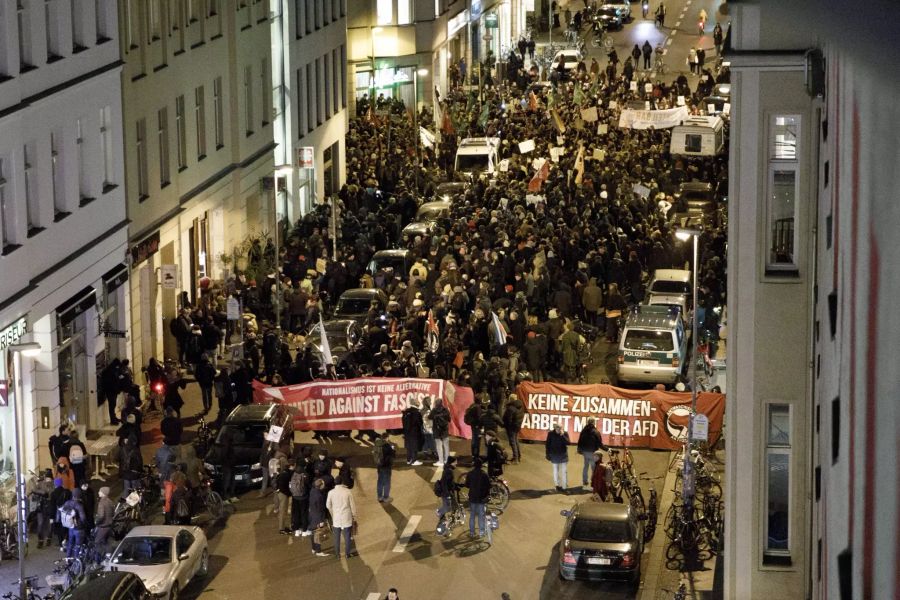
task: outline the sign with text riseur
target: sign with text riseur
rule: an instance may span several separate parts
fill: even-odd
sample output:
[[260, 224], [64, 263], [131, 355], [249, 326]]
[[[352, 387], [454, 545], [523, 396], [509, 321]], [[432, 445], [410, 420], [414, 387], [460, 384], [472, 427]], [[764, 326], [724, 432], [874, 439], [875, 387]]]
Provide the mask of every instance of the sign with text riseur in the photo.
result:
[[471, 388], [457, 386], [444, 380], [408, 378], [360, 378], [340, 381], [325, 380], [289, 386], [269, 387], [258, 381], [253, 382], [255, 403], [282, 403], [293, 408], [295, 430], [339, 430], [366, 429], [382, 430], [402, 428], [401, 414], [415, 398], [421, 406], [424, 399], [429, 399], [433, 407], [436, 398], [441, 398], [450, 413], [449, 434], [459, 437], [471, 438], [471, 428], [465, 424], [463, 418], [466, 408], [472, 404], [474, 396]]
[[[653, 390], [633, 390], [605, 385], [570, 385], [526, 382], [519, 385], [516, 392], [526, 409], [520, 439], [544, 441], [553, 424], [558, 423], [569, 433], [570, 441], [576, 443], [589, 417], [593, 417], [605, 444], [612, 446], [625, 446], [634, 448], [679, 449], [687, 437], [691, 398], [691, 394]], [[702, 392], [698, 394], [697, 411], [709, 418], [708, 443], [714, 445], [721, 433], [725, 404], [725, 394]]]

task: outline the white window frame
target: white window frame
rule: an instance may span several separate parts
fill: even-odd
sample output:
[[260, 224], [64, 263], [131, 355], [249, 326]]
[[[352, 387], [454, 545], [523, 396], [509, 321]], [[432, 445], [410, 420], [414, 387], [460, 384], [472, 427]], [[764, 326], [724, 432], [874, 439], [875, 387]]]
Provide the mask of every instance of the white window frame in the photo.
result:
[[27, 228], [29, 232], [34, 229], [40, 229], [42, 225], [41, 221], [39, 197], [36, 192], [34, 177], [36, 167], [32, 164], [34, 151], [29, 152], [29, 144], [23, 144], [24, 191]]
[[376, 0], [376, 25], [380, 26], [385, 25], [390, 25], [394, 23], [394, 0]]
[[269, 58], [263, 58], [261, 65], [261, 70], [260, 74], [261, 82], [262, 99], [261, 118], [261, 126], [264, 127], [272, 122], [272, 89], [270, 81], [271, 70], [269, 66]]
[[62, 52], [60, 36], [60, 18], [58, 0], [44, 0], [45, 31], [47, 58], [57, 60], [62, 57]]
[[164, 187], [171, 182], [170, 175], [170, 162], [169, 139], [168, 116], [167, 107], [163, 106], [157, 113], [158, 121], [158, 135], [159, 157], [160, 179], [160, 188]]
[[51, 190], [55, 217], [68, 213], [65, 190], [65, 181], [60, 152], [61, 136], [59, 132], [51, 131], [50, 136], [51, 162]]
[[181, 171], [187, 168], [186, 135], [185, 110], [184, 99], [184, 95], [179, 95], [176, 99], [175, 105], [176, 107], [175, 115], [176, 131], [176, 162], [178, 170]]
[[206, 157], [207, 153], [206, 138], [205, 103], [205, 89], [202, 85], [195, 88], [195, 112], [196, 134], [197, 156], [199, 161]]
[[223, 87], [222, 78], [218, 77], [214, 79], [214, 108], [215, 142], [217, 150], [224, 146], [224, 108]]
[[0, 158], [0, 252], [2, 252], [6, 246], [15, 244], [17, 240], [16, 238], [14, 197], [8, 187], [8, 181], [5, 175], [5, 168], [9, 159]]
[[16, 7], [18, 35], [19, 59], [20, 71], [30, 68], [34, 66], [31, 41], [30, 20], [29, 8], [24, 0], [17, 0]]
[[[767, 272], [781, 272], [790, 273], [798, 271], [799, 229], [800, 179], [801, 175], [800, 162], [802, 131], [802, 116], [798, 114], [771, 114], [768, 121], [766, 150], [767, 154], [767, 167], [765, 189], [765, 267]], [[774, 197], [776, 172], [794, 172], [794, 195], [793, 218], [792, 249], [792, 261], [776, 261], [773, 255], [774, 244], [775, 240], [774, 228], [776, 220]], [[777, 119], [794, 118], [797, 122], [796, 142], [793, 157], [776, 157], [772, 150], [775, 146], [775, 131]]]
[[[763, 557], [782, 558], [790, 559], [793, 548], [791, 521], [794, 508], [792, 500], [794, 495], [793, 456], [793, 407], [790, 403], [781, 401], [773, 401], [764, 403], [765, 411], [765, 440], [763, 468], [763, 499], [761, 503], [762, 543]], [[768, 534], [769, 530], [769, 496], [770, 492], [769, 465], [770, 457], [776, 455], [787, 456], [788, 473], [787, 500], [787, 549], [769, 548]], [[772, 414], [775, 407], [788, 409], [788, 443], [772, 443], [770, 439], [770, 433], [772, 422]]]
[[252, 76], [252, 65], [246, 65], [244, 71], [244, 82], [243, 80], [244, 94], [245, 112], [246, 128], [245, 132], [247, 137], [251, 136], [254, 132], [253, 123], [253, 99]]
[[83, 122], [81, 118], [77, 118], [75, 125], [75, 133], [76, 155], [78, 170], [79, 203], [83, 204], [86, 199], [90, 197], [90, 183], [88, 177], [84, 156]]
[[110, 106], [105, 106], [100, 110], [101, 122], [100, 132], [101, 144], [101, 153], [103, 157], [104, 173], [103, 184], [104, 188], [110, 187], [116, 185], [113, 177], [114, 165], [112, 129], [112, 115]]
[[148, 154], [146, 128], [146, 122], [143, 117], [136, 122], [136, 140], [135, 144], [137, 165], [137, 189], [139, 202], [149, 198], [148, 165]]
[[413, 11], [412, 0], [397, 0], [397, 25], [408, 25], [413, 23]]

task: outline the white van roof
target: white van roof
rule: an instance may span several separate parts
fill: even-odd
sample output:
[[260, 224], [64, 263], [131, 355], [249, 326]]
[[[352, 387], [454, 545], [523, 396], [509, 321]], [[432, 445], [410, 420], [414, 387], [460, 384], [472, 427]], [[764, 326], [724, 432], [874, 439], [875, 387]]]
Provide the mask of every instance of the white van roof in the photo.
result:
[[457, 150], [457, 154], [486, 154], [491, 148], [495, 149], [499, 147], [500, 139], [496, 137], [478, 137], [463, 139], [460, 143]]
[[720, 116], [703, 116], [697, 115], [695, 116], [691, 116], [683, 120], [681, 127], [699, 127], [716, 130], [723, 127], [724, 123]]
[[680, 281], [685, 283], [690, 282], [691, 276], [691, 272], [687, 270], [669, 269], [658, 269], [654, 271], [654, 280]]

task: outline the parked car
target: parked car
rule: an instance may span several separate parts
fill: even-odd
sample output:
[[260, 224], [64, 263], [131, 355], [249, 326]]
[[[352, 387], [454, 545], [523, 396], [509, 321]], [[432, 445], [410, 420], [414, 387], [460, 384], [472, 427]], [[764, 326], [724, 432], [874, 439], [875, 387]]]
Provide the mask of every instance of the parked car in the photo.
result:
[[551, 68], [555, 69], [561, 58], [563, 61], [564, 67], [566, 71], [571, 71], [577, 68], [578, 63], [584, 58], [582, 54], [577, 48], [565, 48], [556, 53], [551, 64]]
[[[354, 349], [361, 339], [363, 334], [362, 327], [357, 321], [350, 319], [328, 320], [322, 323], [328, 340], [330, 349], [336, 368], [344, 362], [348, 360]], [[318, 323], [307, 334], [306, 342], [312, 345], [314, 354], [324, 369], [324, 361], [322, 351], [322, 331]]]
[[274, 404], [254, 404], [237, 406], [227, 417], [204, 461], [204, 466], [208, 472], [216, 478], [221, 477], [224, 447], [226, 436], [232, 436], [233, 473], [237, 487], [247, 487], [261, 484], [263, 476], [260, 461], [260, 454], [266, 434], [274, 424], [282, 428], [282, 434], [279, 442], [287, 443], [292, 449], [293, 439], [293, 420], [291, 411], [286, 405]]
[[627, 580], [635, 584], [640, 582], [641, 570], [640, 566], [643, 549], [643, 523], [633, 512], [630, 504], [586, 501], [574, 505], [572, 509], [560, 511], [567, 518], [559, 546], [559, 578], [565, 580], [585, 580], [590, 581], [613, 580]]
[[455, 160], [454, 169], [457, 174], [471, 178], [476, 178], [485, 175], [491, 178], [499, 167], [499, 157], [500, 139], [495, 137], [464, 138], [458, 145]]
[[177, 600], [182, 590], [195, 578], [207, 577], [209, 566], [209, 553], [207, 539], [202, 529], [195, 526], [152, 525], [137, 527], [131, 530], [119, 544], [105, 564], [105, 570], [117, 572], [129, 572], [138, 576], [151, 594], [156, 598], [168, 600]]
[[[343, 292], [338, 300], [332, 315], [333, 319], [339, 320], [346, 319], [353, 319], [362, 325], [365, 321], [369, 310], [373, 302], [377, 304], [377, 309], [382, 313], [386, 308], [388, 300], [385, 291], [375, 288], [353, 288]], [[401, 277], [405, 277], [404, 273]]]
[[621, 15], [619, 10], [614, 6], [603, 6], [598, 8], [593, 19], [604, 29], [609, 30], [619, 30], [623, 28], [624, 22], [623, 24], [624, 19]]
[[434, 191], [434, 201], [442, 201], [451, 202], [456, 198], [465, 194], [470, 184], [466, 182], [450, 181], [437, 184]]
[[679, 307], [639, 305], [628, 315], [621, 337], [617, 354], [617, 375], [620, 382], [633, 382], [675, 384], [682, 375], [686, 362], [688, 345], [686, 339], [685, 326]]
[[410, 253], [408, 249], [387, 249], [375, 252], [367, 267], [368, 272], [373, 276], [381, 269], [385, 267], [392, 267], [394, 274], [400, 274], [404, 279], [412, 266], [412, 262], [409, 256]]
[[686, 270], [670, 269], [657, 269], [654, 273], [648, 289], [646, 304], [653, 305], [673, 306], [678, 308], [683, 318], [686, 318], [692, 293], [691, 280], [691, 272]]
[[133, 573], [121, 571], [119, 572], [101, 572], [88, 576], [88, 579], [61, 596], [59, 600], [152, 600], [156, 597], [148, 591], [140, 578]]
[[608, 8], [614, 8], [618, 13], [623, 23], [624, 22], [630, 21], [632, 17], [632, 8], [629, 0], [608, 0], [601, 5], [601, 9]]
[[675, 197], [674, 208], [676, 223], [685, 218], [689, 219], [688, 223], [702, 223], [708, 220], [714, 224], [717, 220], [717, 205], [712, 185], [708, 183], [695, 181], [681, 183]]

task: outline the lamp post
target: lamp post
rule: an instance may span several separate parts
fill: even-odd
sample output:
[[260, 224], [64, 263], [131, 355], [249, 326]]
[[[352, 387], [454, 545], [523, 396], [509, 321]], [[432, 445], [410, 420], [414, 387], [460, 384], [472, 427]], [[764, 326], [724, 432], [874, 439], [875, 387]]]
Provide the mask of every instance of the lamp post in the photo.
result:
[[22, 456], [23, 450], [19, 406], [23, 394], [21, 380], [21, 356], [35, 357], [41, 352], [40, 344], [33, 342], [28, 343], [11, 344], [8, 348], [13, 354], [15, 391], [12, 403], [16, 451], [15, 458], [17, 529], [19, 579], [19, 594], [21, 598], [25, 598], [25, 559], [27, 539], [27, 507], [24, 469], [22, 463]]
[[[292, 171], [291, 165], [280, 165], [276, 167], [274, 174], [274, 196], [273, 209], [275, 222], [274, 227], [275, 261], [274, 265], [276, 280], [276, 301], [275, 305], [276, 321], [276, 328], [280, 342], [281, 322], [281, 307], [283, 300], [281, 274], [279, 269], [280, 255], [280, 245], [281, 241], [279, 236], [280, 224], [278, 209], [279, 187], [278, 182], [280, 177], [283, 177], [285, 182], [285, 205], [287, 200], [288, 179]], [[288, 212], [286, 204], [283, 213], [286, 216]]]
[[694, 423], [697, 406], [696, 352], [698, 335], [698, 316], [697, 307], [698, 285], [698, 242], [701, 231], [697, 229], [685, 228], [678, 228], [675, 234], [677, 238], [683, 241], [693, 238], [692, 285], [692, 332], [691, 343], [692, 349], [690, 357], [691, 409], [688, 426], [688, 432], [685, 455], [683, 459], [683, 474], [682, 472], [684, 506], [688, 517], [692, 514], [694, 495], [693, 467], [691, 460], [690, 451], [692, 447]]
[[371, 27], [370, 35], [371, 53], [371, 81], [370, 88], [372, 92], [372, 96], [370, 99], [370, 105], [374, 104], [374, 92], [375, 88], [376, 66], [375, 41], [375, 34], [382, 32], [383, 28], [380, 26]]
[[428, 70], [424, 68], [420, 68], [415, 71], [413, 80], [414, 90], [414, 99], [413, 114], [415, 137], [416, 168], [415, 179], [415, 199], [418, 204], [419, 185], [418, 184], [421, 166], [420, 147], [421, 137], [418, 124], [418, 80], [419, 76], [427, 76]]

